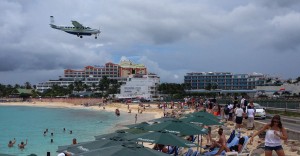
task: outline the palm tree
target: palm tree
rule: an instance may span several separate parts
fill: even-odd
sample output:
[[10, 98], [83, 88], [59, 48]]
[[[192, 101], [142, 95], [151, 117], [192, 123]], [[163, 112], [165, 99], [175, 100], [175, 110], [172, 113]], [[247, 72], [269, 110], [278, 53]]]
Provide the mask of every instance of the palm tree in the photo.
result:
[[212, 88], [212, 84], [210, 83], [208, 83], [205, 88], [207, 90], [211, 90]]
[[32, 89], [30, 82], [25, 82], [24, 86], [26, 90], [27, 89]]
[[92, 91], [93, 93], [96, 89], [96, 83], [92, 83]]
[[107, 91], [108, 87], [109, 89], [110, 80], [106, 77], [108, 76], [103, 76], [99, 83], [99, 88], [102, 93], [102, 95], [104, 95], [104, 91]]
[[77, 92], [84, 90], [83, 89], [83, 85], [82, 81], [75, 81], [74, 83], [74, 87]]

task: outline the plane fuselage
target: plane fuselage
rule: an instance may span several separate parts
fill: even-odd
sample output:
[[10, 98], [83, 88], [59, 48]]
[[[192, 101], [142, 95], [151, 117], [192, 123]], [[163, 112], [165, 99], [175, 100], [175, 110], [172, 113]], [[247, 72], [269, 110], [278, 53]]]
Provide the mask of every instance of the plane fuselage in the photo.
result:
[[60, 30], [68, 33], [71, 34], [79, 36], [81, 35], [90, 36], [94, 34], [96, 34], [100, 33], [100, 31], [96, 29], [92, 29], [88, 27], [81, 27], [65, 26], [57, 26], [52, 24], [51, 26], [52, 28]]
[[95, 36], [96, 39], [98, 34], [99, 35], [100, 34], [100, 30], [96, 29], [91, 29], [90, 27], [86, 27], [82, 25], [76, 21], [72, 21], [72, 24], [75, 26], [58, 26], [52, 23], [54, 22], [53, 16], [50, 16], [51, 20], [50, 28], [51, 26], [51, 28], [60, 30], [70, 34], [76, 35], [81, 38], [82, 38], [83, 35], [86, 36], [96, 35]]

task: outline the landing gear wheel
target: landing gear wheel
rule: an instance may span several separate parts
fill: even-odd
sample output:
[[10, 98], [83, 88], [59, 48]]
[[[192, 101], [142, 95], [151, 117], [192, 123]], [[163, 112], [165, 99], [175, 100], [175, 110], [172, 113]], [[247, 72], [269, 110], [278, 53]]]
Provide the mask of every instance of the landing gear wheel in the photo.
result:
[[82, 36], [79, 37], [82, 38]]
[[97, 36], [95, 36], [95, 39], [97, 39]]

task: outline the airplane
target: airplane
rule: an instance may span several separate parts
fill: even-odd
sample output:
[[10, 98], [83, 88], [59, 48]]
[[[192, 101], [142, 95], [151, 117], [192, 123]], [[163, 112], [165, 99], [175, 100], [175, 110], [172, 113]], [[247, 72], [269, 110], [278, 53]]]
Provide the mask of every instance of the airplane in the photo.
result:
[[54, 24], [54, 17], [52, 16], [50, 16], [50, 24], [51, 28], [60, 30], [65, 32], [68, 33], [75, 35], [78, 37], [82, 38], [83, 34], [84, 35], [88, 36], [95, 35], [95, 39], [97, 39], [97, 35], [98, 37], [101, 32], [100, 29], [91, 29], [90, 27], [86, 27], [79, 23], [80, 22], [75, 21], [71, 21], [73, 25], [74, 26], [58, 26]]

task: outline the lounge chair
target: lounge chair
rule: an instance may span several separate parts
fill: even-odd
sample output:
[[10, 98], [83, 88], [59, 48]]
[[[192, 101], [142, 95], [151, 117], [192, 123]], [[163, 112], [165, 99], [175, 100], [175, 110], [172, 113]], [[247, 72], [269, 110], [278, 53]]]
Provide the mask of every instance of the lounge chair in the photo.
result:
[[196, 135], [197, 136], [193, 137], [192, 142], [195, 142], [197, 140], [198, 136]]
[[178, 156], [179, 154], [183, 148], [181, 147], [177, 147], [176, 145], [174, 156]]
[[228, 139], [227, 138], [227, 143], [230, 143], [232, 140], [236, 135], [235, 134], [235, 130], [233, 130], [230, 135]]
[[190, 147], [186, 153], [184, 153], [184, 156], [191, 156], [193, 153], [193, 151]]
[[195, 151], [194, 154], [193, 152], [191, 156], [200, 156], [200, 152], [199, 151]]
[[[229, 148], [233, 146], [238, 144], [239, 140], [240, 139], [236, 136], [235, 136], [230, 143], [227, 143], [227, 147], [229, 147]], [[209, 152], [204, 153], [205, 156], [209, 156], [214, 155], [219, 151], [219, 148], [214, 148], [214, 150]], [[243, 150], [245, 145], [246, 145], [249, 143], [245, 144], [247, 141], [248, 143], [249, 138], [247, 136], [243, 136], [245, 137], [245, 141], [243, 147], [242, 152]], [[224, 155], [226, 154], [225, 150], [223, 151], [222, 151], [220, 155]], [[230, 154], [229, 152], [226, 153]]]
[[247, 148], [247, 146], [250, 140], [248, 136], [244, 136], [245, 140], [245, 141], [242, 148], [240, 152], [227, 152], [226, 151], [225, 156], [250, 156], [251, 154]]
[[[234, 130], [233, 130], [230, 135], [226, 142], [228, 147], [234, 146], [234, 145], [238, 144], [238, 141], [239, 139], [235, 133], [237, 132]], [[215, 149], [209, 152], [204, 153], [204, 155], [214, 155], [218, 152], [219, 148], [213, 148]]]
[[177, 147], [175, 146], [173, 147], [169, 147], [168, 149], [168, 153], [166, 154], [173, 154], [177, 149]]

